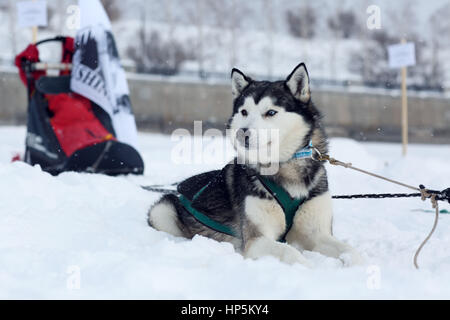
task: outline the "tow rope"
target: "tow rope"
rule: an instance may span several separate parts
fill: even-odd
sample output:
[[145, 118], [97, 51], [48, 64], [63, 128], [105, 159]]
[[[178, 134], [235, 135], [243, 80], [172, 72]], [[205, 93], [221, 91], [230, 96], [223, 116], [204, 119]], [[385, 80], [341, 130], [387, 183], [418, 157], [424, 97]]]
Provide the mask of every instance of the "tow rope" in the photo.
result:
[[438, 201], [448, 201], [450, 204], [450, 188], [443, 191], [427, 190], [424, 185], [420, 185], [419, 188], [379, 175], [373, 173], [353, 166], [351, 163], [346, 163], [335, 159], [327, 155], [323, 155], [315, 148], [312, 149], [317, 153], [317, 157], [312, 156], [312, 159], [316, 161], [325, 161], [335, 166], [339, 166], [357, 171], [361, 173], [399, 185], [412, 190], [419, 191], [419, 193], [411, 194], [387, 194], [340, 196], [339, 199], [369, 198], [389, 198], [412, 197], [421, 197], [422, 201], [431, 200], [432, 206], [435, 211], [435, 218], [433, 226], [430, 232], [418, 248], [415, 253], [413, 260], [414, 266], [419, 270], [418, 257], [422, 249], [434, 233], [437, 227], [440, 213]]

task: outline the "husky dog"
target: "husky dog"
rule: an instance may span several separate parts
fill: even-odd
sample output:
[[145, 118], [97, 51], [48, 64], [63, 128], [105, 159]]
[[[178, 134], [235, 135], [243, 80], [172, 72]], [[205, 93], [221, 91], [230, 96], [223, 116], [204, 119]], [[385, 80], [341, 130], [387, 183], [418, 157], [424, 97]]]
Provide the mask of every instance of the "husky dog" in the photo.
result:
[[[233, 114], [227, 127], [233, 132], [231, 139], [237, 153], [237, 158], [221, 170], [202, 174], [186, 180], [178, 186], [178, 191], [186, 198], [190, 199], [190, 211], [177, 195], [164, 195], [148, 212], [148, 222], [151, 227], [181, 237], [191, 238], [197, 234], [217, 240], [229, 242], [246, 257], [254, 259], [264, 256], [273, 256], [288, 264], [299, 263], [309, 266], [309, 262], [302, 254], [302, 250], [315, 251], [327, 256], [340, 259], [346, 266], [362, 262], [359, 254], [348, 245], [336, 239], [332, 231], [332, 204], [324, 163], [309, 157], [298, 158], [294, 156], [297, 151], [310, 147], [325, 155], [328, 151], [327, 138], [321, 124], [321, 114], [311, 101], [310, 82], [306, 66], [302, 63], [295, 68], [285, 81], [270, 82], [253, 80], [237, 69], [232, 70]], [[295, 210], [291, 226], [288, 230], [285, 213], [275, 193], [270, 191], [260, 177], [265, 169], [272, 164], [277, 164], [277, 170], [264, 178], [282, 187], [291, 198], [301, 198], [304, 202]], [[277, 148], [276, 152], [269, 152], [268, 156], [259, 156], [248, 151], [261, 148], [270, 149]], [[258, 134], [258, 130], [277, 130], [277, 140]], [[235, 230], [235, 234], [219, 231], [217, 225]], [[208, 218], [201, 220], [192, 213], [192, 208]], [[209, 220], [214, 224], [204, 223]], [[285, 241], [278, 241], [282, 236]]]

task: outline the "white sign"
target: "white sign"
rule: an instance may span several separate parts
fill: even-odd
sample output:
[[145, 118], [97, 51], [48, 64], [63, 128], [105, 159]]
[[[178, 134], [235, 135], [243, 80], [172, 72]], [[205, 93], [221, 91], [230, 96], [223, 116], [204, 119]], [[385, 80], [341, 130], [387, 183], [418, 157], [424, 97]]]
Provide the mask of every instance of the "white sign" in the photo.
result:
[[416, 64], [415, 48], [415, 43], [406, 43], [404, 44], [400, 44], [392, 45], [388, 47], [389, 61], [389, 68], [400, 68], [405, 67], [412, 66]]
[[21, 1], [17, 3], [18, 22], [18, 26], [22, 27], [47, 26], [47, 2], [44, 0], [40, 0], [36, 1]]

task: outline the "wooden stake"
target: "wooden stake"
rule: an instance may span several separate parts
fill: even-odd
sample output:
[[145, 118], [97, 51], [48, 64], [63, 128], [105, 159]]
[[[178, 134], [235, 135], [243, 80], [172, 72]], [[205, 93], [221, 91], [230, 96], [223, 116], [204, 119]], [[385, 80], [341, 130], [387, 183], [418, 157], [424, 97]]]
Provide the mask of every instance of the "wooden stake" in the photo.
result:
[[37, 43], [38, 33], [38, 28], [39, 27], [36, 26], [32, 27], [32, 43], [35, 44]]
[[[402, 85], [402, 139], [402, 152], [403, 156], [407, 156], [408, 142], [408, 112], [407, 89], [407, 69], [408, 68], [404, 67], [401, 69]], [[406, 39], [402, 39], [402, 44], [406, 43]]]
[[[38, 35], [38, 28], [39, 27], [36, 26], [32, 27], [32, 43], [35, 44], [37, 43]], [[33, 0], [34, 3], [37, 0]]]

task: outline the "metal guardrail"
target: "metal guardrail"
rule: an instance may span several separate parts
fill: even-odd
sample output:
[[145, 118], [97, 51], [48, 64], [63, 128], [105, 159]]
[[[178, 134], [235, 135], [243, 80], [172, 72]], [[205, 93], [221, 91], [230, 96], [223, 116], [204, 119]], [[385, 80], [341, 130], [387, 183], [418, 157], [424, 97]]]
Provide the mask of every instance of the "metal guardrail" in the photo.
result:
[[[312, 85], [318, 87], [324, 86], [341, 87], [347, 87], [354, 86], [371, 88], [375, 89], [396, 90], [401, 89], [401, 83], [379, 83], [361, 80], [341, 80], [317, 78], [314, 78], [310, 80]], [[175, 74], [174, 75], [172, 70], [166, 73], [162, 71], [155, 73], [141, 73], [144, 74], [155, 75], [171, 77], [171, 76], [196, 79], [201, 80], [211, 80], [227, 82], [230, 78], [230, 74], [222, 72], [196, 71], [181, 71]], [[445, 88], [426, 85], [414, 84], [409, 84], [407, 89], [415, 91], [425, 91], [437, 93], [441, 93], [445, 92]], [[254, 74], [255, 78], [268, 80], [271, 81], [281, 80], [282, 76], [270, 76], [258, 74]]]

